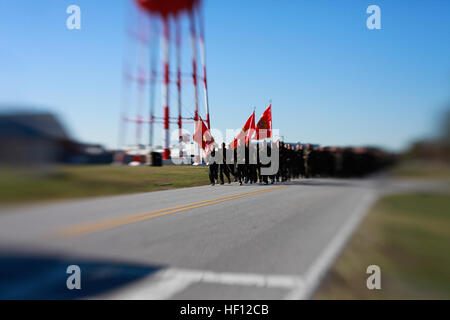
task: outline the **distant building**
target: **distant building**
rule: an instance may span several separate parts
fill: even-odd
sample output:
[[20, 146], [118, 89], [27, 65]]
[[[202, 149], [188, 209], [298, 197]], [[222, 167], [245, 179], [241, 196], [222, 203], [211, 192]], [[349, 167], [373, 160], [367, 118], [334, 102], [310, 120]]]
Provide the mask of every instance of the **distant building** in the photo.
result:
[[102, 146], [98, 145], [80, 143], [73, 140], [56, 117], [49, 113], [36, 113], [23, 112], [19, 113], [8, 113], [0, 114], [0, 163], [4, 164], [21, 165], [35, 165], [57, 163], [76, 163], [80, 164], [89, 163], [111, 163], [113, 157], [111, 152], [107, 152]]

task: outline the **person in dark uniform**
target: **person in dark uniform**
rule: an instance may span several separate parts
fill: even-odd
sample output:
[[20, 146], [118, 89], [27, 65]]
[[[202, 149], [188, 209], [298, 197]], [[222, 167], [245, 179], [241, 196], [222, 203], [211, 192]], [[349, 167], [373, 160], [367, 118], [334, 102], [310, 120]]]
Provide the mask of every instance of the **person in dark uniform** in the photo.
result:
[[226, 159], [227, 159], [226, 154], [226, 147], [225, 143], [222, 143], [222, 148], [220, 151], [223, 155], [223, 159], [222, 164], [219, 164], [219, 172], [220, 184], [223, 185], [224, 183], [224, 179], [223, 175], [225, 174], [229, 185], [231, 182], [230, 177], [230, 173], [228, 165]]
[[286, 171], [286, 158], [287, 158], [285, 145], [284, 144], [283, 142], [279, 142], [279, 171], [277, 177], [277, 183], [280, 179], [281, 183], [285, 181]]
[[333, 147], [335, 148], [331, 148], [331, 153], [333, 157], [333, 163], [334, 161], [333, 170], [333, 176], [340, 177], [344, 176], [343, 175], [343, 151], [342, 149], [338, 147]]
[[334, 158], [330, 147], [325, 147], [323, 151], [325, 171], [325, 176], [330, 177], [336, 176], [335, 175], [335, 167]]
[[249, 172], [249, 178], [250, 184], [257, 183], [258, 177], [258, 167], [257, 162], [258, 164], [258, 151], [257, 146], [253, 145], [250, 143], [248, 144], [249, 150], [249, 166], [248, 164]]
[[299, 178], [303, 178], [305, 174], [304, 166], [303, 153], [304, 149], [303, 145], [299, 144], [297, 148], [297, 155], [296, 159], [298, 174]]
[[[262, 169], [271, 167], [270, 166], [270, 163], [266, 164], [262, 164], [261, 161], [259, 153], [259, 146], [258, 149], [258, 169], [259, 181], [260, 183], [264, 183], [266, 186], [268, 183], [268, 175], [262, 175]], [[262, 154], [267, 156], [270, 157], [269, 148], [266, 141], [264, 140], [262, 143], [261, 148], [261, 152]]]
[[215, 185], [217, 180], [218, 180], [218, 165], [214, 160], [213, 162], [212, 158], [215, 157], [215, 149], [213, 149], [210, 154], [207, 155], [207, 162], [209, 166], [209, 177], [211, 185], [212, 186], [214, 186]]
[[[270, 159], [272, 159], [272, 152], [276, 152], [277, 146], [277, 144], [272, 141], [271, 141], [269, 145], [268, 144], [268, 149], [267, 154]], [[271, 184], [273, 184], [275, 183], [276, 175], [277, 175], [279, 171], [279, 167], [278, 170], [278, 171], [271, 175], [270, 176]], [[279, 158], [278, 160], [277, 159], [279, 165]], [[271, 151], [274, 150], [275, 148], [275, 151]], [[272, 165], [271, 163], [270, 165]]]
[[[257, 143], [256, 148], [256, 153], [257, 151], [256, 158], [256, 181], [260, 183], [261, 185], [262, 181], [261, 170], [260, 151], [260, 148], [259, 143]], [[261, 149], [262, 151], [262, 148]]]
[[244, 183], [246, 184], [250, 182], [251, 182], [250, 177], [251, 173], [250, 166], [250, 157], [249, 153], [250, 153], [248, 140], [245, 143], [245, 164], [243, 168], [244, 176]]
[[237, 147], [235, 147], [233, 151], [234, 157], [233, 156], [234, 163], [229, 165], [234, 169], [232, 170], [234, 177], [234, 182], [238, 182], [239, 174], [237, 159], [238, 159], [237, 154]]
[[237, 142], [237, 146], [234, 151], [235, 153], [234, 159], [235, 161], [235, 167], [236, 177], [240, 185], [242, 185], [243, 181], [245, 178], [245, 159], [242, 158], [245, 157], [245, 150], [243, 153], [242, 146], [242, 142], [243, 141], [239, 140]]
[[343, 161], [343, 165], [342, 176], [346, 178], [352, 177], [353, 175], [355, 165], [354, 158], [353, 150], [350, 148], [345, 148], [343, 151], [343, 157], [342, 155]]
[[307, 144], [305, 149], [304, 150], [303, 155], [305, 174], [305, 178], [310, 178], [311, 176], [311, 170], [310, 157], [312, 150], [312, 148], [310, 144]]
[[295, 159], [295, 150], [294, 146], [290, 145], [289, 144], [288, 156], [289, 154], [288, 159], [288, 181], [289, 181], [292, 179], [296, 178]]
[[290, 145], [288, 144], [284, 144], [284, 170], [283, 174], [282, 181], [285, 182], [289, 180], [290, 164], [291, 163], [290, 158]]

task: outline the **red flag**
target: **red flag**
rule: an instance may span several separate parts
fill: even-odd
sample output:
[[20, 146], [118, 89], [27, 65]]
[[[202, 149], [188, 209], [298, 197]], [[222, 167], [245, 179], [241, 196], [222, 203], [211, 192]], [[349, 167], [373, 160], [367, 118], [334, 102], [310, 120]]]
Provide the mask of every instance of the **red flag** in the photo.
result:
[[215, 142], [209, 130], [200, 116], [198, 121], [196, 121], [196, 127], [193, 139], [203, 150], [207, 153], [211, 152]]
[[241, 131], [234, 140], [232, 144], [233, 149], [237, 147], [238, 141], [239, 140], [243, 140], [243, 142], [249, 142], [252, 138], [256, 128], [255, 127], [255, 112], [253, 112], [251, 116], [248, 119]]
[[[258, 141], [260, 138], [260, 131], [258, 130], [262, 130], [261, 135], [262, 138], [271, 138], [272, 134], [272, 120], [271, 109], [271, 105], [269, 105], [269, 106], [265, 111], [260, 119], [257, 124], [256, 131], [256, 136]], [[265, 132], [267, 134], [264, 134], [264, 130]]]

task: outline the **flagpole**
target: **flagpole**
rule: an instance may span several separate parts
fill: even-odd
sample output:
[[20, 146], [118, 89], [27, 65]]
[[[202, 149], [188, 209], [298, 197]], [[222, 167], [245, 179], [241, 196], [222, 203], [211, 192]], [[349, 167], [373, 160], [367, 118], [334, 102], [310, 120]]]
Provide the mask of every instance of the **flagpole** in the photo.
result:
[[206, 122], [208, 129], [211, 129], [210, 120], [209, 106], [208, 89], [207, 83], [206, 64], [206, 56], [205, 41], [204, 18], [202, 10], [199, 7], [198, 12], [199, 19], [200, 45], [200, 54], [203, 72], [203, 78], [204, 96], [206, 112]]
[[[198, 88], [197, 65], [197, 37], [195, 17], [195, 11], [193, 10], [189, 13], [190, 27], [191, 46], [192, 58], [192, 75], [194, 95], [194, 104], [195, 102], [194, 109], [195, 109], [194, 114], [194, 130], [195, 132], [199, 114], [199, 107]], [[201, 149], [198, 145], [197, 147], [194, 146], [195, 163], [199, 164], [201, 161], [200, 152], [201, 154]]]
[[[272, 109], [272, 100], [270, 97], [269, 101], [269, 105]], [[270, 142], [271, 142], [273, 141], [272, 132], [271, 133]], [[272, 125], [271, 130], [273, 130], [273, 121], [271, 118], [271, 121]]]

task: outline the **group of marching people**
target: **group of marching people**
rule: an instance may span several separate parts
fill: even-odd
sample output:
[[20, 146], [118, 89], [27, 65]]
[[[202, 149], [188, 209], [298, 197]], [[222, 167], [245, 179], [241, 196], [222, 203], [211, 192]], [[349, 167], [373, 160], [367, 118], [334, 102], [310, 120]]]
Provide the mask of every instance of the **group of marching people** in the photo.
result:
[[226, 148], [225, 142], [218, 150], [212, 150], [207, 156], [207, 162], [209, 166], [209, 176], [211, 184], [214, 185], [220, 181], [220, 184], [224, 184], [224, 176], [230, 184], [232, 175], [234, 182], [239, 182], [240, 185], [249, 183], [252, 184], [257, 182], [268, 184], [270, 179], [272, 185], [275, 181], [276, 172], [272, 175], [265, 175], [262, 168], [270, 166], [269, 161], [261, 161], [261, 154], [265, 154], [265, 158], [270, 158], [272, 146], [264, 141], [261, 145], [245, 143], [245, 146], [240, 144], [235, 148]]
[[209, 178], [212, 186], [217, 183], [224, 184], [226, 179], [228, 183], [232, 183], [232, 175], [234, 182], [241, 184], [273, 184], [277, 182], [285, 182], [293, 179], [319, 177], [361, 177], [375, 172], [391, 164], [395, 160], [392, 156], [380, 150], [371, 148], [356, 148], [320, 147], [309, 144], [286, 144], [282, 142], [268, 142], [264, 141], [259, 143], [251, 143], [247, 142], [234, 148], [229, 148], [223, 143], [221, 148], [212, 150], [207, 156], [207, 163], [209, 167]]
[[293, 179], [319, 177], [361, 177], [375, 172], [391, 164], [394, 160], [393, 156], [375, 148], [357, 148], [323, 147], [307, 144], [286, 144], [281, 141], [265, 140], [272, 137], [272, 119], [271, 106], [270, 104], [256, 124], [254, 111], [228, 148], [224, 142], [220, 148], [216, 150], [216, 144], [204, 122], [200, 119], [194, 139], [207, 154], [206, 161], [209, 166], [209, 178], [212, 185], [219, 183], [224, 184], [224, 176], [230, 184], [232, 179], [240, 185], [250, 183], [273, 184], [277, 182], [285, 182]]

